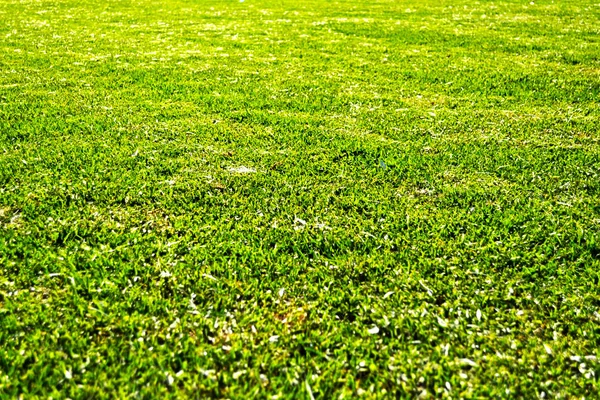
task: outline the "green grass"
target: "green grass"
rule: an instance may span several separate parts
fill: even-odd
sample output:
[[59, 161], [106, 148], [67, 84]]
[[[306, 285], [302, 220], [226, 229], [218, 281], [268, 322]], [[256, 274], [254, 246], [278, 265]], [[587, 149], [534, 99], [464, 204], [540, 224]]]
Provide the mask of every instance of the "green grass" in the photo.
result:
[[0, 0], [0, 398], [49, 398], [337, 398], [341, 397], [566, 398], [600, 396], [600, 149], [600, 3], [593, 1], [340, 0], [152, 1]]

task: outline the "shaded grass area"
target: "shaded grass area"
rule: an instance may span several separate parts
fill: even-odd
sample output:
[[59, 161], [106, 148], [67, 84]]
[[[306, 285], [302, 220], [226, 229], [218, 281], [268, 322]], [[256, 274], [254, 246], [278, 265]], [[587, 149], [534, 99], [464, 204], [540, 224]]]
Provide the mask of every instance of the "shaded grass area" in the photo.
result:
[[180, 397], [259, 398], [402, 397], [593, 397], [598, 395], [600, 224], [600, 40], [600, 6], [589, 1], [536, 2], [392, 1], [107, 1], [1, 1], [0, 8], [0, 394], [7, 397]]

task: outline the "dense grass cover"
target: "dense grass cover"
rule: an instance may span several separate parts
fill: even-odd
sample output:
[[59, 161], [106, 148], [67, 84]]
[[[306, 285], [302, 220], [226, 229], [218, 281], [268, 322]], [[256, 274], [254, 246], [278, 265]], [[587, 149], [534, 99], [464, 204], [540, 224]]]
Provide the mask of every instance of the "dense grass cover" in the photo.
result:
[[415, 397], [599, 397], [600, 353], [600, 5], [596, 1], [379, 1], [198, 0], [76, 1], [0, 0], [0, 397], [143, 398], [183, 397], [262, 398]]

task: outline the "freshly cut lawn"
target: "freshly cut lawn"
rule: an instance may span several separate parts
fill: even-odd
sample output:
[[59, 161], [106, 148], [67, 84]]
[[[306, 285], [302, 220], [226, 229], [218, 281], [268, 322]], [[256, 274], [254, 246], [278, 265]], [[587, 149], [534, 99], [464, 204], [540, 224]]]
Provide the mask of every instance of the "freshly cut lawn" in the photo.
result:
[[361, 397], [416, 398], [597, 398], [600, 394], [600, 130], [600, 3], [593, 1], [283, 0], [122, 0], [0, 0], [0, 398], [324, 398]]

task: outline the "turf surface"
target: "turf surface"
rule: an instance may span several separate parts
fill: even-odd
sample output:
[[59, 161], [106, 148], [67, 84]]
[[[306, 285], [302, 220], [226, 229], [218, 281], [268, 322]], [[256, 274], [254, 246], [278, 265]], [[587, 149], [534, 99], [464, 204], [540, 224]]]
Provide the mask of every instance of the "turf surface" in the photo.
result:
[[435, 397], [599, 397], [600, 351], [600, 4], [595, 1], [376, 1], [200, 0], [182, 1], [0, 0], [0, 398], [147, 398], [188, 397], [248, 398]]

